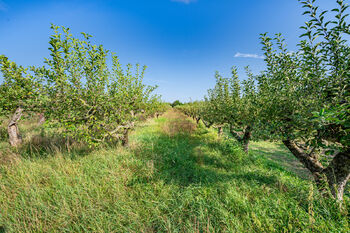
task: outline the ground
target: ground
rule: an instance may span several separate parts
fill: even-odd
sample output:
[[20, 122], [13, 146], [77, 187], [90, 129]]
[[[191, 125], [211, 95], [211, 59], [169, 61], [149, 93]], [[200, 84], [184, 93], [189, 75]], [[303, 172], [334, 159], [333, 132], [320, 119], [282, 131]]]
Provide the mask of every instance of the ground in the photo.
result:
[[[27, 137], [25, 146], [17, 151], [2, 150], [2, 157], [17, 157], [4, 161], [0, 167], [0, 226], [8, 232], [195, 232], [349, 232], [348, 203], [340, 211], [336, 203], [320, 198], [306, 171], [295, 162], [297, 162], [279, 143], [263, 142], [253, 143], [251, 152], [247, 156], [233, 139], [223, 137], [219, 138], [214, 130], [207, 129], [201, 124], [197, 125], [179, 112], [170, 111], [158, 119], [151, 119], [138, 126], [131, 135], [129, 148], [113, 146], [92, 150], [85, 149], [80, 145], [74, 145], [68, 150], [57, 140], [53, 143], [43, 135], [39, 136], [32, 133]], [[45, 150], [38, 150], [39, 143], [47, 145]], [[1, 143], [2, 148], [6, 148], [5, 144]], [[30, 138], [36, 138], [32, 143]]]

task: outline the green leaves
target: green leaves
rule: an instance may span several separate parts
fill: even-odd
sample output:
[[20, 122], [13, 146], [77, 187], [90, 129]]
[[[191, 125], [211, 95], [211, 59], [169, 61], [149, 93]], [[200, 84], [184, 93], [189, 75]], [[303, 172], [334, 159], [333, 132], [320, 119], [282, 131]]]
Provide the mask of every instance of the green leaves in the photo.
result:
[[[200, 115], [203, 120], [219, 125], [227, 124], [238, 130], [254, 125], [254, 133], [256, 137], [266, 138], [299, 140], [303, 144], [329, 148], [334, 147], [338, 150], [342, 150], [349, 145], [349, 124], [350, 56], [350, 48], [345, 34], [349, 34], [350, 25], [346, 20], [349, 15], [345, 13], [349, 6], [340, 0], [338, 0], [338, 9], [320, 11], [314, 0], [301, 1], [309, 20], [301, 27], [304, 31], [301, 36], [303, 40], [298, 43], [299, 49], [295, 52], [289, 51], [281, 34], [270, 37], [267, 33], [261, 34], [261, 42], [267, 68], [262, 74], [255, 76], [246, 68], [248, 79], [240, 83], [238, 79], [236, 69], [232, 68], [232, 78], [224, 78], [217, 72], [215, 76], [217, 84], [209, 90], [202, 105], [192, 104], [181, 108], [189, 115]], [[332, 19], [328, 13], [336, 12]]]
[[[263, 121], [268, 122], [268, 127], [273, 129], [274, 134], [282, 139], [296, 139], [306, 144], [318, 145], [318, 147], [329, 147], [336, 146], [339, 151], [349, 144], [347, 136], [348, 129], [347, 123], [349, 115], [346, 109], [349, 104], [349, 52], [349, 46], [343, 34], [347, 32], [349, 25], [345, 20], [347, 16], [345, 12], [348, 6], [342, 1], [337, 1], [339, 8], [331, 10], [336, 13], [335, 20], [326, 20], [329, 11], [323, 11], [319, 14], [318, 7], [314, 5], [314, 1], [302, 1], [303, 5], [307, 10], [303, 13], [311, 18], [302, 28], [305, 32], [300, 36], [307, 38], [299, 43], [299, 51], [295, 53], [289, 53], [282, 44], [283, 40], [279, 39], [279, 35], [272, 40], [264, 33], [261, 38], [266, 58], [267, 68], [263, 76], [258, 76], [259, 89], [264, 100], [261, 117]], [[326, 141], [329, 143], [320, 143]]]
[[[51, 25], [54, 32], [49, 41], [51, 53], [49, 58], [45, 60], [46, 65], [42, 67], [32, 67], [28, 70], [11, 62], [4, 56], [0, 56], [0, 68], [5, 78], [4, 82], [0, 87], [1, 102], [0, 109], [13, 112], [19, 104], [28, 111], [44, 112], [47, 119], [47, 126], [62, 132], [66, 136], [79, 141], [83, 141], [91, 145], [96, 145], [102, 142], [118, 140], [124, 136], [125, 129], [131, 129], [144, 111], [158, 111], [150, 105], [156, 105], [160, 108], [164, 107], [157, 104], [159, 97], [152, 94], [156, 87], [143, 84], [143, 78], [146, 67], [140, 68], [140, 64], [135, 66], [135, 73], [130, 63], [124, 71], [117, 56], [113, 55], [101, 45], [92, 44], [90, 35], [82, 32], [83, 38], [75, 38], [71, 33], [69, 28]], [[108, 59], [112, 59], [112, 66], [108, 65]]]
[[2, 55], [0, 57], [0, 69], [3, 75], [4, 79], [3, 83], [0, 86], [0, 114], [8, 116], [8, 115], [13, 113], [18, 107], [22, 107], [28, 111], [34, 111], [39, 108], [40, 104], [41, 87], [40, 80], [38, 80], [23, 67], [18, 65], [14, 62], [10, 61], [6, 56]]

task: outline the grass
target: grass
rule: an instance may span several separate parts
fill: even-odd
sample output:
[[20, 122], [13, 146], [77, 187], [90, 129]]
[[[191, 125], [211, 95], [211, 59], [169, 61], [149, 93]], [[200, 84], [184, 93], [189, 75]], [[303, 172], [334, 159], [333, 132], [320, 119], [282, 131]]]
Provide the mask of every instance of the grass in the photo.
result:
[[[202, 125], [196, 126], [193, 121], [176, 112], [168, 112], [162, 118], [150, 120], [145, 124], [138, 127], [131, 135], [129, 148], [111, 147], [93, 151], [85, 151], [80, 148], [69, 152], [62, 147], [57, 146], [58, 150], [35, 151], [16, 162], [0, 164], [0, 226], [7, 232], [245, 232], [349, 232], [348, 196], [346, 204], [341, 211], [332, 201], [320, 198], [311, 181], [305, 178], [290, 165], [291, 157], [279, 145], [265, 142], [254, 143], [250, 154], [246, 156], [232, 139], [218, 138], [216, 132], [205, 129]], [[20, 155], [28, 155], [28, 148], [17, 151]], [[285, 159], [276, 160], [278, 155]]]
[[253, 153], [261, 155], [280, 166], [284, 169], [293, 173], [304, 179], [312, 179], [311, 173], [305, 168], [303, 166], [285, 147], [283, 144], [281, 144], [265, 141], [260, 141], [258, 142], [252, 142], [250, 146]]

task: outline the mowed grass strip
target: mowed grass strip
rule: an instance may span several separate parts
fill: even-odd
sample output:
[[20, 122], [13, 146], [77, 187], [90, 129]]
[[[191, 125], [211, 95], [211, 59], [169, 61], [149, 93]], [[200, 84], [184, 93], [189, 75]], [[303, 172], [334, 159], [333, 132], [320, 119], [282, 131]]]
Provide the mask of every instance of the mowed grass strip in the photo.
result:
[[[16, 163], [5, 163], [0, 166], [0, 226], [7, 232], [349, 232], [348, 196], [346, 205], [339, 211], [337, 205], [331, 201], [320, 198], [311, 181], [303, 178], [267, 157], [265, 153], [253, 150], [249, 155], [245, 155], [234, 141], [228, 138], [218, 138], [216, 132], [204, 128], [201, 124], [197, 126], [194, 122], [178, 112], [170, 111], [158, 119], [153, 119], [136, 129], [131, 135], [129, 148], [112, 147], [88, 152], [72, 156], [66, 151], [57, 153], [49, 157], [35, 157], [16, 159]], [[265, 149], [269, 144], [263, 144]]]

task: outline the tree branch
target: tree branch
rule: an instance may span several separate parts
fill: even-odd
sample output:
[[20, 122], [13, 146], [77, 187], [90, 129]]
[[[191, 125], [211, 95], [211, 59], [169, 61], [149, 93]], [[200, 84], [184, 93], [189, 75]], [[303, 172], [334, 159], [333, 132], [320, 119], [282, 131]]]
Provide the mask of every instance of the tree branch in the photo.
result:
[[298, 160], [312, 173], [321, 173], [323, 170], [324, 169], [321, 163], [315, 158], [306, 153], [306, 152], [293, 141], [289, 139], [283, 141], [284, 144]]

